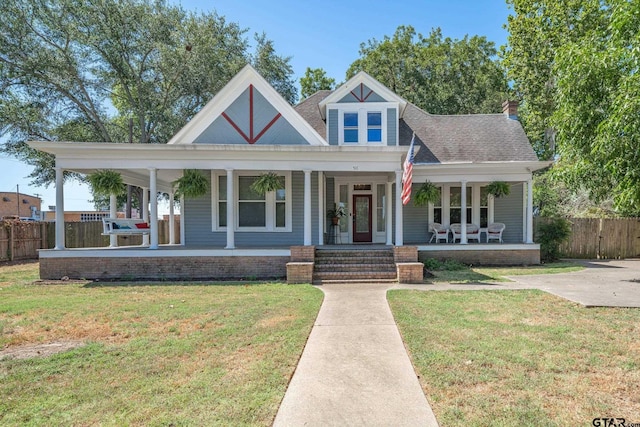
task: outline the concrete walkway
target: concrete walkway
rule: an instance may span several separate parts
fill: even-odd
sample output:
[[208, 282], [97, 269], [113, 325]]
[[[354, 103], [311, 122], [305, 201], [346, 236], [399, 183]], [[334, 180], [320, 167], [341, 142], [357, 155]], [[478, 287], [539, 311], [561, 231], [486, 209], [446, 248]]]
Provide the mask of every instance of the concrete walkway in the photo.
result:
[[640, 308], [640, 259], [619, 260], [575, 261], [584, 264], [585, 269], [581, 271], [568, 273], [514, 276], [507, 277], [514, 282], [499, 282], [488, 285], [479, 284], [397, 285], [395, 289], [413, 289], [429, 291], [446, 290], [464, 290], [537, 289], [542, 290], [588, 307], [615, 307]]
[[326, 295], [315, 324], [274, 422], [274, 426], [436, 426], [437, 422], [426, 399], [405, 349], [386, 299], [386, 292], [393, 284], [340, 284], [320, 286]]

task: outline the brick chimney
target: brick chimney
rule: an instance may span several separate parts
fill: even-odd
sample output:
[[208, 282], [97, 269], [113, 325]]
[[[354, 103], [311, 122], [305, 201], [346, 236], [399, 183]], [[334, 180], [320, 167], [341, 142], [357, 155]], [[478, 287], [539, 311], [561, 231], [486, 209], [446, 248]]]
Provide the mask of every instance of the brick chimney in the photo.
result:
[[518, 101], [512, 100], [507, 100], [502, 103], [502, 107], [503, 113], [504, 114], [509, 118], [515, 120], [519, 119], [518, 118]]

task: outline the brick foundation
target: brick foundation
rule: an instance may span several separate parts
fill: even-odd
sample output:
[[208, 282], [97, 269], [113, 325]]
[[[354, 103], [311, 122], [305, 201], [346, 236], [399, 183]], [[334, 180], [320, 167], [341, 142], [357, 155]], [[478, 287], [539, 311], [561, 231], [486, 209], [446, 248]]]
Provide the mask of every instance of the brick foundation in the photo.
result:
[[540, 250], [520, 250], [516, 249], [510, 250], [489, 250], [464, 250], [448, 251], [444, 250], [422, 251], [419, 252], [419, 258], [420, 262], [424, 262], [428, 258], [433, 258], [441, 260], [455, 259], [465, 264], [506, 266], [515, 265], [535, 265], [540, 264]]
[[55, 280], [65, 276], [74, 279], [134, 280], [173, 280], [202, 279], [213, 280], [224, 279], [284, 278], [287, 274], [287, 264], [290, 258], [286, 256], [192, 256], [188, 257], [88, 257], [40, 258], [40, 277], [44, 279]]

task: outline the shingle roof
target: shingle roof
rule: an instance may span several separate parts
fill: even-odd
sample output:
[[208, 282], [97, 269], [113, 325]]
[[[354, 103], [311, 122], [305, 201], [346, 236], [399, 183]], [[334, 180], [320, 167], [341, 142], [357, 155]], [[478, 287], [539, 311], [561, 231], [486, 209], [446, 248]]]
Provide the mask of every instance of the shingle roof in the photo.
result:
[[323, 120], [318, 105], [319, 103], [333, 92], [332, 90], [320, 90], [304, 100], [293, 108], [319, 133], [322, 137], [326, 139], [326, 124]]
[[399, 139], [401, 145], [409, 145], [413, 132], [416, 132], [416, 141], [421, 141], [422, 147], [416, 156], [415, 163], [479, 162], [494, 161], [537, 161], [538, 159], [519, 121], [510, 119], [505, 114], [432, 115], [425, 112], [412, 104], [408, 104], [403, 117], [400, 121]]
[[[529, 142], [519, 121], [510, 119], [505, 114], [437, 115], [432, 115], [409, 103], [399, 124], [399, 135], [400, 145], [409, 145], [414, 131], [416, 135], [416, 143], [422, 145], [415, 159], [415, 163], [485, 162], [490, 161], [537, 161], [538, 159]], [[326, 90], [316, 93], [296, 106], [296, 111], [326, 140], [326, 123], [322, 120], [318, 107], [319, 102], [333, 92]]]

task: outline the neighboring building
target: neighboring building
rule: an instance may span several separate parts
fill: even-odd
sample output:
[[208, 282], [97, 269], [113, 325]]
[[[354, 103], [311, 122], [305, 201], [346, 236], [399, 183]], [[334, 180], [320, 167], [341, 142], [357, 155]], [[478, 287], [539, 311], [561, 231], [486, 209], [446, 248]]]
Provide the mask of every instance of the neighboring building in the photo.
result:
[[[157, 192], [173, 193], [172, 183], [187, 169], [200, 169], [211, 182], [210, 192], [203, 197], [181, 201], [180, 242], [187, 250], [159, 246], [157, 221], [150, 222], [149, 249], [100, 250], [71, 254], [64, 250], [64, 227], [57, 227], [56, 250], [41, 251], [41, 274], [53, 277], [62, 273], [70, 277], [116, 277], [124, 271], [142, 277], [214, 277], [280, 276], [297, 274], [295, 281], [325, 278], [315, 264], [314, 254], [329, 242], [352, 246], [349, 253], [362, 254], [374, 244], [387, 248], [398, 267], [387, 272], [402, 281], [404, 269], [412, 269], [410, 281], [421, 280], [422, 268], [415, 261], [429, 257], [452, 257], [476, 264], [539, 264], [539, 245], [533, 244], [532, 197], [532, 172], [550, 165], [537, 158], [517, 118], [515, 104], [505, 103], [503, 114], [444, 116], [432, 115], [409, 103], [362, 71], [334, 91], [320, 91], [293, 108], [251, 66], [247, 66], [166, 144], [75, 143], [71, 142], [30, 142], [31, 147], [56, 155], [57, 181], [61, 187], [64, 169], [84, 173], [110, 168], [119, 172], [125, 182]], [[504, 223], [503, 243], [470, 243], [464, 226], [458, 237], [460, 243], [431, 243], [431, 223], [440, 223], [447, 228], [455, 223], [472, 223], [486, 233], [489, 223]], [[413, 191], [428, 180], [440, 189], [440, 201], [423, 207], [401, 203], [403, 165], [414, 135]], [[273, 171], [282, 178], [282, 188], [263, 195], [255, 193], [250, 186], [261, 174]], [[499, 198], [488, 197], [486, 186], [495, 180], [510, 183], [511, 195]], [[327, 216], [328, 209], [341, 206], [348, 214], [335, 227]], [[94, 258], [109, 258], [109, 267], [94, 267]], [[151, 218], [157, 217], [156, 199], [150, 201]]]
[[[110, 214], [109, 211], [64, 211], [64, 218], [65, 222], [79, 222], [100, 221], [104, 218], [109, 218]], [[55, 221], [56, 217], [56, 212], [54, 208], [53, 210], [43, 212], [44, 220], [47, 221]], [[125, 212], [117, 212], [116, 218], [125, 218]], [[138, 214], [134, 209], [132, 216], [136, 218]]]
[[40, 220], [41, 205], [41, 201], [39, 197], [14, 192], [0, 192], [0, 219], [7, 217], [15, 218], [16, 217]]

